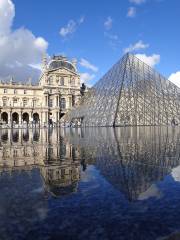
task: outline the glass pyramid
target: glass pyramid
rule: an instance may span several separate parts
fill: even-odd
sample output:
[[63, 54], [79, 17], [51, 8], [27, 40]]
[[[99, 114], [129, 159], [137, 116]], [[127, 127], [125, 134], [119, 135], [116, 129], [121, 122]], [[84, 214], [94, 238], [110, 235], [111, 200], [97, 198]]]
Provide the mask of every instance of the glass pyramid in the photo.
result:
[[68, 120], [74, 122], [81, 121], [83, 126], [119, 126], [164, 125], [176, 125], [180, 123], [180, 89], [149, 66], [133, 55], [128, 53], [107, 72], [92, 88], [82, 99], [78, 106], [68, 113]]

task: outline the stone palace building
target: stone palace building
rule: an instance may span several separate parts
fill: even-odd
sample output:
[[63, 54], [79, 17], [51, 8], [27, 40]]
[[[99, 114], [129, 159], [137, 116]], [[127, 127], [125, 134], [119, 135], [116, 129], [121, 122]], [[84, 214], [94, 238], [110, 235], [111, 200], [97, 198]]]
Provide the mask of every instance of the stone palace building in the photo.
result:
[[0, 82], [0, 123], [10, 127], [15, 126], [20, 126], [29, 124], [37, 124], [40, 126], [45, 126], [49, 124], [59, 125], [61, 121], [62, 116], [75, 105], [81, 96], [80, 91], [80, 76], [77, 71], [76, 66], [76, 60], [69, 61], [66, 57], [60, 56], [53, 56], [49, 62], [46, 57], [47, 56], [43, 56], [42, 71], [39, 81], [37, 85], [32, 85], [30, 81], [24, 84], [22, 83], [15, 83], [12, 78], [9, 83], [5, 82]]

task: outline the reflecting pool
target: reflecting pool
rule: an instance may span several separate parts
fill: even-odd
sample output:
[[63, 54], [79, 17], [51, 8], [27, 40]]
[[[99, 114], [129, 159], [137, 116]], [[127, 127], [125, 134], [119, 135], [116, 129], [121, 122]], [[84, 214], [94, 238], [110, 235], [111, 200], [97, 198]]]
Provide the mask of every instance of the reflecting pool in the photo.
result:
[[15, 129], [11, 130], [5, 129], [0, 129], [0, 240], [9, 240], [72, 239], [95, 239], [102, 240], [106, 239], [149, 240], [180, 239], [180, 127], [151, 127], [95, 128], [69, 129]]

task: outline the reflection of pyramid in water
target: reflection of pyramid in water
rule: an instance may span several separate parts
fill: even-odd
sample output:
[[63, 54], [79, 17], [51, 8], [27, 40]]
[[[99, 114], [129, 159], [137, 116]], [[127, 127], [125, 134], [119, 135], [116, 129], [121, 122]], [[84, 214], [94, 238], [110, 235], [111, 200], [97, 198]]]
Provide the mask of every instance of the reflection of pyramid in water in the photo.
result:
[[166, 125], [180, 123], [180, 114], [179, 116], [180, 103], [179, 99], [180, 95], [180, 89], [168, 80], [163, 77], [153, 69], [131, 54], [127, 54], [116, 64], [97, 82], [89, 93], [82, 100], [79, 106], [72, 110], [69, 114], [69, 120], [81, 118], [85, 126], [113, 126], [136, 125]]

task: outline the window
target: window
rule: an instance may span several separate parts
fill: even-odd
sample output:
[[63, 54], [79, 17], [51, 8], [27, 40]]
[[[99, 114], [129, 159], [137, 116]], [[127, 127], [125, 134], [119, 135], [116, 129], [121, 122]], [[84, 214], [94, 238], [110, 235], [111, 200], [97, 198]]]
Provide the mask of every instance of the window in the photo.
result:
[[46, 107], [48, 104], [48, 97], [47, 96], [45, 97]]
[[3, 103], [3, 106], [7, 106], [7, 99], [5, 98], [2, 99]]
[[75, 79], [73, 77], [71, 80], [71, 85], [74, 86], [75, 84]]
[[64, 77], [61, 77], [60, 81], [60, 85], [63, 86], [64, 84]]
[[59, 106], [58, 101], [59, 97], [58, 99], [58, 95], [56, 98], [56, 106], [58, 107]]
[[27, 106], [27, 99], [23, 99], [23, 107]]
[[65, 169], [61, 169], [61, 176], [64, 177], [65, 173]]
[[36, 105], [36, 100], [33, 99], [33, 107], [37, 106]]
[[51, 75], [49, 78], [49, 84], [52, 85], [53, 83], [53, 77]]
[[4, 89], [4, 93], [7, 93], [7, 89]]
[[59, 75], [56, 75], [56, 82], [58, 85], [59, 81]]
[[53, 99], [49, 99], [49, 107], [53, 107]]
[[72, 106], [76, 105], [75, 104], [75, 97], [76, 96], [72, 95]]
[[13, 153], [13, 157], [17, 157], [17, 150], [15, 149]]
[[65, 109], [66, 107], [66, 102], [65, 98], [61, 98], [61, 109]]
[[13, 104], [17, 104], [17, 98], [14, 98], [13, 100]]
[[27, 90], [24, 90], [24, 94], [27, 94]]

